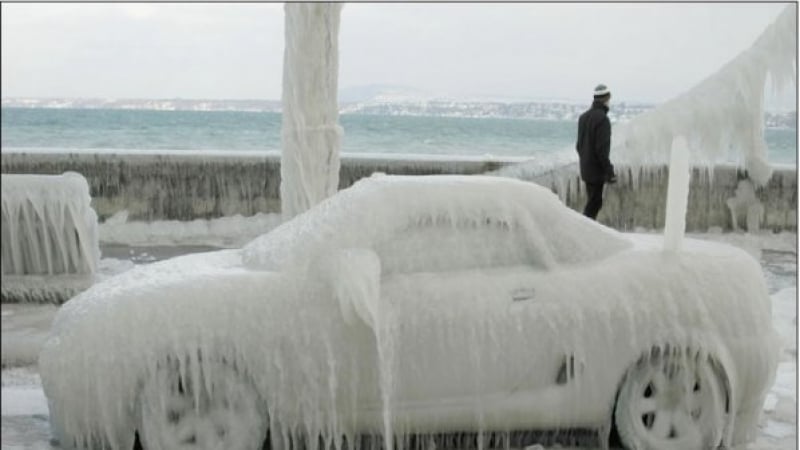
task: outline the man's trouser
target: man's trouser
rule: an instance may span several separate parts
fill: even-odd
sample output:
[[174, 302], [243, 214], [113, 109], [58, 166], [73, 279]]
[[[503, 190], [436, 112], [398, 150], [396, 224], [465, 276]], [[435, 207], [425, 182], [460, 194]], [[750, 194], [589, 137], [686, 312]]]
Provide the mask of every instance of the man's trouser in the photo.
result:
[[584, 209], [584, 215], [596, 220], [597, 215], [602, 206], [602, 198], [604, 182], [592, 183], [586, 182], [587, 203]]

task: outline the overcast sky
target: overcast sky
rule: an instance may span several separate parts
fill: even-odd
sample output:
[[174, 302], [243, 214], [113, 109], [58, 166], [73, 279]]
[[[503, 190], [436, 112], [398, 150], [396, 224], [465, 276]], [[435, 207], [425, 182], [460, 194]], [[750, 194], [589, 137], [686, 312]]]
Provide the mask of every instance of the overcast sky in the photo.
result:
[[[340, 37], [340, 88], [379, 84], [411, 86], [437, 95], [503, 97], [520, 100], [543, 98], [585, 99], [599, 81], [608, 84], [617, 100], [661, 102], [686, 91], [740, 53], [777, 17], [787, 4], [485, 4], [350, 4], [343, 8]], [[2, 9], [2, 97], [200, 98], [207, 99], [280, 99], [284, 29], [283, 4], [3, 4]], [[784, 94], [778, 102], [794, 106], [795, 93]]]

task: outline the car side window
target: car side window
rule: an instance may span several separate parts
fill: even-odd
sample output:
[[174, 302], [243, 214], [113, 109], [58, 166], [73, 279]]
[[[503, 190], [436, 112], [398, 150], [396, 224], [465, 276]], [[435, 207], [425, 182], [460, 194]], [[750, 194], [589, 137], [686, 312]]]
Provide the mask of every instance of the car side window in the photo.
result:
[[453, 221], [445, 218], [428, 218], [411, 222], [398, 228], [397, 232], [376, 244], [375, 250], [381, 260], [382, 274], [447, 271], [527, 265], [542, 268], [546, 267], [532, 247], [528, 230], [520, 224], [491, 218], [485, 218]]

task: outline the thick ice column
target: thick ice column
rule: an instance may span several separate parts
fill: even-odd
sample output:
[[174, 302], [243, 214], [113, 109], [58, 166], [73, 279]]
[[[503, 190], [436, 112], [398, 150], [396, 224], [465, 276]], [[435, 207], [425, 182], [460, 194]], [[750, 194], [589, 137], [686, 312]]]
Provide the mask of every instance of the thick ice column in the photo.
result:
[[672, 252], [680, 251], [685, 232], [690, 180], [689, 152], [686, 140], [678, 135], [673, 142], [671, 152], [671, 159], [669, 169], [669, 176], [664, 234], [664, 250]]
[[780, 15], [759, 37], [753, 45], [712, 75], [685, 93], [634, 119], [614, 132], [612, 155], [617, 155], [619, 160], [635, 165], [662, 164], [669, 151], [673, 136], [685, 135], [695, 162], [711, 163], [725, 155], [730, 149], [741, 155], [750, 178], [758, 187], [767, 184], [773, 170], [767, 159], [763, 127], [764, 92], [769, 75], [776, 90], [795, 84], [797, 55], [796, 5], [790, 4]]
[[283, 107], [281, 172], [280, 192], [284, 219], [293, 217], [335, 193], [338, 189], [340, 162], [339, 154], [343, 132], [338, 123], [338, 36], [342, 4], [324, 3], [286, 3], [285, 8], [285, 44], [282, 99]]

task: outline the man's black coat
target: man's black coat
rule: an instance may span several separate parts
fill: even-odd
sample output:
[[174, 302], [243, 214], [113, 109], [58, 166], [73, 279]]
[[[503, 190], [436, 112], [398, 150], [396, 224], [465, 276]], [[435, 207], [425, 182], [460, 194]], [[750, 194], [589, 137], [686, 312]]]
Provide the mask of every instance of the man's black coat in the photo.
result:
[[578, 134], [576, 147], [580, 160], [580, 173], [583, 180], [588, 183], [597, 183], [609, 181], [614, 177], [614, 169], [609, 159], [611, 136], [611, 125], [607, 116], [608, 108], [600, 101], [594, 101], [590, 109], [580, 116], [578, 124]]

